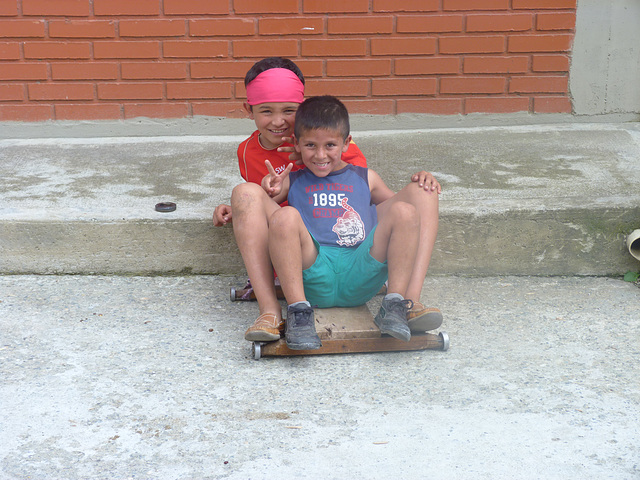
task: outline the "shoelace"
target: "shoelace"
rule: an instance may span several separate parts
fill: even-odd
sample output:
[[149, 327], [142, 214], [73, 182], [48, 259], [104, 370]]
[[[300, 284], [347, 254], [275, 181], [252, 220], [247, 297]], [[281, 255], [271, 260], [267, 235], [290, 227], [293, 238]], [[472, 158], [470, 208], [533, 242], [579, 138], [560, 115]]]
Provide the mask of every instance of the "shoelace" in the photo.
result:
[[311, 324], [311, 313], [314, 311], [310, 308], [307, 309], [294, 311], [294, 321], [293, 325], [297, 327], [302, 326], [307, 326]]
[[391, 311], [398, 312], [402, 318], [406, 318], [406, 312], [413, 307], [414, 303], [411, 299], [406, 299], [400, 300], [396, 299], [388, 300], [388, 310]]

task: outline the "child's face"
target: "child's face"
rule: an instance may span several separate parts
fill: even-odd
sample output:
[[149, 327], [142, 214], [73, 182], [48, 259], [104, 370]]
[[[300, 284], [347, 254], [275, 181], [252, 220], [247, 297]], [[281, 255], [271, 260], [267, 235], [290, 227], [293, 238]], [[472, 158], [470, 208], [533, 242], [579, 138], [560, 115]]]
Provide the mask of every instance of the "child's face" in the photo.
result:
[[282, 137], [292, 137], [296, 111], [299, 105], [298, 103], [284, 102], [273, 102], [254, 105], [252, 109], [246, 103], [245, 106], [249, 113], [250, 118], [255, 121], [256, 126], [260, 133], [260, 141], [263, 147], [267, 149], [274, 149], [283, 143]]
[[341, 159], [342, 153], [347, 151], [351, 138], [350, 134], [346, 140], [343, 137], [342, 133], [336, 130], [320, 129], [309, 130], [304, 131], [300, 137], [295, 139], [295, 148], [301, 155], [304, 165], [313, 173], [319, 177], [325, 177], [331, 172], [343, 168], [347, 164]]

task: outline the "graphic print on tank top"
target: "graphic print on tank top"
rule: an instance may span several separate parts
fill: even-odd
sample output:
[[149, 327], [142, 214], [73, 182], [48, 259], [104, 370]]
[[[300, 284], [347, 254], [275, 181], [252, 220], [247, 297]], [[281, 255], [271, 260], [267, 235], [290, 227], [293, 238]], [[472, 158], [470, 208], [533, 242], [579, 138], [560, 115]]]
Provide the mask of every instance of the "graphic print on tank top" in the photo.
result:
[[288, 197], [289, 205], [298, 210], [308, 230], [316, 242], [320, 245], [332, 247], [354, 248], [361, 244], [375, 227], [377, 220], [376, 206], [371, 202], [371, 195], [368, 183], [368, 169], [348, 164], [342, 169], [331, 173], [325, 177], [317, 177], [306, 169], [290, 173], [290, 187]]
[[348, 203], [348, 198], [343, 198], [341, 204], [342, 208], [345, 209], [345, 213], [340, 217], [337, 220], [332, 229], [332, 231], [338, 235], [337, 243], [342, 246], [352, 247], [365, 239], [365, 226], [360, 216]]

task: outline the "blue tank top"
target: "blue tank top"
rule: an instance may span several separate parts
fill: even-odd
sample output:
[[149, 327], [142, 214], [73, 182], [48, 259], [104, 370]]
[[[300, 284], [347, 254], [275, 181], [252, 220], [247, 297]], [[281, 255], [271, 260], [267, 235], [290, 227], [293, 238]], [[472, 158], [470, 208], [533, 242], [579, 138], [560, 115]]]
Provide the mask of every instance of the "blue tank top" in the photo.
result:
[[308, 230], [320, 245], [328, 246], [355, 247], [360, 244], [377, 224], [376, 206], [372, 203], [368, 180], [368, 169], [358, 166], [348, 165], [342, 169], [331, 173], [327, 177], [319, 178], [306, 169], [290, 173], [290, 187], [288, 195], [288, 203], [299, 211]]

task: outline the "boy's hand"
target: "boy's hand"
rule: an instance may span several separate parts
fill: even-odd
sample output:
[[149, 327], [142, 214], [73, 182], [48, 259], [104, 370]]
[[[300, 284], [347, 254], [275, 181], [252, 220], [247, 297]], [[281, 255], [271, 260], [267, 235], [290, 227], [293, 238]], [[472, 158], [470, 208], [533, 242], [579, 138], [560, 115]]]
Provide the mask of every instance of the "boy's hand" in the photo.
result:
[[[289, 156], [289, 160], [297, 165], [303, 165], [302, 159], [300, 153], [297, 152], [293, 146], [281, 147], [276, 148], [278, 152], [291, 152]], [[282, 137], [283, 142], [293, 144], [294, 142], [293, 137]]]
[[425, 191], [436, 191], [439, 195], [441, 192], [441, 186], [439, 183], [431, 173], [425, 171], [421, 171], [413, 175], [411, 179], [412, 182], [417, 182], [419, 186], [424, 188]]
[[232, 221], [232, 211], [231, 206], [223, 204], [220, 205], [214, 210], [213, 219], [213, 224], [218, 227], [223, 226]]
[[284, 180], [289, 174], [293, 167], [293, 163], [289, 163], [286, 168], [281, 174], [277, 174], [269, 161], [270, 160], [265, 160], [265, 164], [269, 173], [263, 178], [262, 182], [262, 186], [266, 193], [272, 198], [278, 195], [282, 190]]

